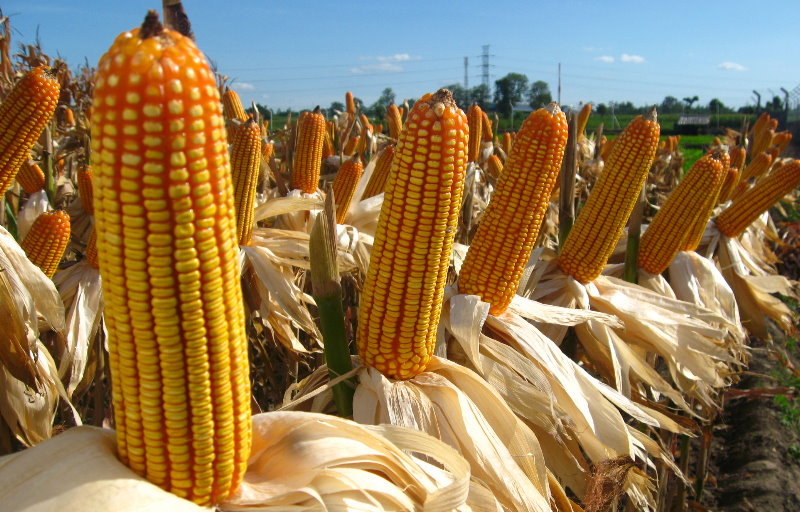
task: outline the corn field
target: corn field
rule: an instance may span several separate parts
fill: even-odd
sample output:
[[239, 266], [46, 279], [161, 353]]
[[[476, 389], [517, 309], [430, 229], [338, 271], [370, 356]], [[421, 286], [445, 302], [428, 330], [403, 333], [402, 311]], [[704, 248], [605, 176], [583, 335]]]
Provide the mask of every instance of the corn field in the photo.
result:
[[369, 119], [343, 90], [345, 110], [328, 117], [312, 106], [279, 127], [246, 110], [227, 77], [214, 72], [196, 44], [180, 2], [170, 2], [162, 17], [150, 10], [141, 25], [119, 35], [96, 66], [74, 69], [29, 44], [12, 56], [10, 19], [0, 18], [0, 502], [4, 510], [554, 511], [671, 511], [699, 505], [707, 478], [708, 448], [691, 449], [690, 440], [706, 435], [722, 412], [724, 394], [748, 368], [752, 340], [769, 341], [776, 332], [795, 333], [798, 284], [777, 273], [778, 255], [788, 250], [769, 212], [797, 201], [800, 161], [787, 156], [792, 135], [766, 114], [739, 131], [727, 130], [690, 169], [684, 168], [679, 136], [662, 135], [655, 107], [634, 119], [615, 140], [585, 130], [593, 109], [567, 113], [555, 102], [530, 114], [517, 132], [497, 133], [497, 119], [474, 104], [464, 113], [447, 90], [422, 92], [414, 105], [390, 105], [384, 119]]

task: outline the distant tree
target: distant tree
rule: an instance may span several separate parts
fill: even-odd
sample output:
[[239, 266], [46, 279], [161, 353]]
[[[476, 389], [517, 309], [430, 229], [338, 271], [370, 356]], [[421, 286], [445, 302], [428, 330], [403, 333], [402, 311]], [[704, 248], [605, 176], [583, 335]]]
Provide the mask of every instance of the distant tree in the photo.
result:
[[637, 113], [640, 109], [634, 106], [632, 102], [627, 101], [625, 102], [611, 102], [611, 105], [615, 114], [632, 114]]
[[494, 102], [497, 110], [505, 116], [509, 116], [513, 109], [514, 105], [522, 100], [528, 88], [528, 78], [523, 74], [511, 72], [495, 82]]
[[774, 111], [777, 110], [783, 110], [783, 102], [779, 96], [773, 96], [772, 100], [767, 102], [765, 105], [765, 109]]
[[716, 98], [709, 101], [708, 108], [711, 113], [715, 113], [717, 112], [722, 113], [726, 113], [731, 111], [730, 107], [725, 106], [723, 102]]
[[660, 113], [673, 113], [680, 112], [682, 106], [680, 100], [673, 96], [666, 96], [660, 105], [658, 109]]
[[344, 104], [341, 102], [337, 101], [333, 101], [327, 109], [329, 118], [336, 114], [335, 113], [334, 111], [343, 112], [344, 112], [346, 108]]
[[[270, 109], [266, 106], [256, 102], [256, 107], [262, 119], [270, 120]], [[252, 106], [245, 109], [246, 114], [253, 114], [254, 112]]]
[[488, 86], [484, 84], [480, 84], [469, 89], [468, 93], [469, 99], [469, 104], [477, 103], [481, 108], [481, 109], [486, 110], [488, 108], [491, 101], [490, 91]]
[[468, 90], [458, 83], [454, 83], [443, 87], [449, 90], [452, 94], [455, 101], [460, 109], [466, 110], [471, 103]]
[[528, 101], [530, 106], [535, 109], [541, 108], [552, 102], [552, 96], [547, 82], [540, 80], [533, 82], [528, 93]]
[[394, 104], [396, 96], [391, 88], [387, 87], [382, 91], [381, 95], [376, 102], [371, 105], [368, 113], [375, 117], [380, 119], [384, 117], [385, 112], [389, 105]]
[[608, 107], [605, 103], [601, 103], [596, 106], [595, 110], [598, 116], [605, 116], [608, 112]]
[[751, 105], [746, 105], [748, 106], [743, 106], [738, 109], [737, 112], [741, 114], [754, 114], [756, 111], [755, 107]]
[[692, 97], [684, 97], [683, 100], [686, 104], [688, 110], [691, 110], [692, 106], [695, 102], [699, 101], [699, 97], [696, 95]]

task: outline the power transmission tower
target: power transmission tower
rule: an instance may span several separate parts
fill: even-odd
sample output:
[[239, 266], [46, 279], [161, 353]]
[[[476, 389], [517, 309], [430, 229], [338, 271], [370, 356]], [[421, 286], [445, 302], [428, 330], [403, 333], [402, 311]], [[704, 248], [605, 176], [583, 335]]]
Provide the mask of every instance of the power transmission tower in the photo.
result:
[[468, 81], [468, 73], [469, 59], [466, 55], [464, 58], [464, 88], [467, 89], [469, 88]]
[[489, 51], [490, 45], [483, 45], [482, 47], [483, 51], [482, 56], [482, 84], [488, 88], [489, 88], [489, 56], [490, 58]]

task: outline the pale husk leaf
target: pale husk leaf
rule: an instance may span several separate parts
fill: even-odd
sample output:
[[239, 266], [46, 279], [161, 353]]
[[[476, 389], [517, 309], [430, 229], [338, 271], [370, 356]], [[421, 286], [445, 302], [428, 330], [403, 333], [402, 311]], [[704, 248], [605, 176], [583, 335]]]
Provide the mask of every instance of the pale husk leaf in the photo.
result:
[[46, 191], [43, 189], [30, 195], [18, 212], [17, 219], [17, 231], [19, 240], [23, 240], [38, 216], [43, 213], [51, 209]]

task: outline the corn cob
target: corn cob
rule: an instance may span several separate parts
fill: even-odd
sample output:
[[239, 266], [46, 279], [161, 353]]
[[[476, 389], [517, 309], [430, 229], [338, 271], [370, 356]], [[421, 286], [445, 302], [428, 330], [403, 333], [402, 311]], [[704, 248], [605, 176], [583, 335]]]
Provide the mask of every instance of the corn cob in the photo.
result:
[[326, 129], [325, 131], [323, 144], [322, 155], [322, 159], [327, 158], [336, 154], [332, 136], [330, 131]]
[[739, 172], [738, 167], [730, 166], [727, 171], [721, 188], [718, 195], [717, 204], [723, 203], [729, 200], [732, 193], [738, 185], [739, 179]]
[[12, 89], [0, 106], [0, 198], [11, 187], [22, 164], [30, 158], [30, 151], [55, 111], [59, 96], [60, 86], [54, 70], [46, 66], [40, 66], [29, 71]]
[[88, 215], [94, 215], [93, 194], [93, 183], [94, 177], [92, 167], [89, 165], [82, 165], [78, 170], [78, 175], [77, 180], [79, 195], [83, 209]]
[[93, 227], [90, 236], [85, 252], [85, 257], [88, 264], [94, 268], [98, 269], [99, 265], [96, 242], [97, 240], [97, 235], [96, 231]]
[[261, 128], [261, 136], [264, 137], [268, 137], [269, 133], [269, 120], [263, 120], [262, 123], [260, 130]]
[[567, 274], [584, 283], [593, 281], [601, 272], [623, 232], [626, 222], [641, 191], [653, 162], [659, 139], [660, 128], [656, 120], [656, 111], [654, 107], [646, 116], [637, 116], [618, 137], [607, 160], [602, 174], [595, 184], [583, 209], [578, 216], [564, 244], [557, 265]]
[[336, 222], [340, 224], [344, 223], [351, 202], [357, 185], [363, 172], [363, 164], [360, 158], [357, 156], [344, 162], [339, 169], [333, 183], [333, 189], [336, 206]]
[[237, 240], [239, 245], [248, 245], [251, 239], [255, 202], [255, 198], [260, 168], [261, 142], [260, 129], [251, 117], [247, 122], [238, 129], [232, 143], [231, 156], [231, 167], [237, 226]]
[[21, 167], [16, 179], [20, 185], [25, 191], [29, 195], [43, 189], [45, 184], [45, 176], [39, 165], [31, 160], [27, 160]]
[[[222, 98], [224, 119], [227, 121], [236, 120], [244, 122], [247, 118], [247, 114], [246, 114], [238, 93], [232, 89], [226, 89]], [[232, 140], [235, 135], [235, 124], [228, 122], [226, 125], [228, 140]]]
[[92, 123], [92, 150], [94, 157], [97, 246], [104, 291], [118, 454], [122, 461], [157, 485], [206, 507], [225, 499], [240, 484], [250, 452], [250, 396], [244, 314], [239, 277], [233, 193], [220, 96], [208, 64], [192, 40], [162, 27], [154, 10], [149, 12], [141, 28], [122, 33], [101, 59], [96, 77]]
[[500, 177], [504, 167], [503, 163], [498, 156], [493, 154], [489, 158], [487, 162], [487, 169], [489, 174], [492, 178], [497, 179]]
[[362, 128], [361, 132], [363, 136], [364, 135], [368, 132], [370, 132], [374, 133], [373, 127], [366, 115], [362, 113], [359, 117], [359, 118]]
[[349, 117], [352, 118], [354, 117], [356, 112], [356, 108], [353, 94], [348, 90], [345, 95], [345, 99], [346, 111]]
[[384, 130], [384, 127], [382, 123], [377, 123], [379, 124], [373, 125], [375, 131], [373, 132], [376, 134], [382, 134]]
[[75, 122], [74, 113], [72, 109], [68, 107], [65, 107], [64, 118], [64, 122], [67, 127], [73, 127], [75, 126]]
[[752, 150], [752, 154], [756, 155], [760, 154], [768, 149], [772, 145], [772, 141], [775, 135], [774, 129], [768, 128], [755, 133], [754, 137]]
[[469, 124], [468, 160], [470, 162], [477, 162], [480, 155], [481, 144], [482, 140], [482, 133], [483, 113], [481, 109], [477, 104], [473, 104], [467, 111], [467, 116]]
[[351, 156], [357, 152], [358, 147], [361, 143], [361, 137], [355, 134], [351, 134], [344, 146], [343, 153], [346, 156]]
[[36, 219], [20, 245], [28, 257], [47, 277], [52, 278], [56, 271], [68, 244], [70, 237], [70, 217], [65, 211], [61, 210], [43, 212]]
[[785, 150], [788, 146], [792, 139], [792, 133], [788, 131], [783, 131], [776, 133], [772, 141], [773, 145], [777, 148], [777, 155], [781, 155]]
[[563, 158], [568, 134], [567, 118], [555, 102], [533, 112], [522, 125], [492, 197], [470, 246], [459, 277], [459, 289], [461, 293], [480, 296], [482, 300], [491, 304], [490, 313], [496, 315], [503, 313], [511, 302], [515, 294], [547, 210], [550, 196], [555, 186]]
[[746, 151], [742, 146], [737, 146], [730, 150], [730, 157], [731, 161], [730, 163], [731, 167], [735, 167], [739, 171], [740, 175], [744, 168], [746, 157]]
[[410, 112], [397, 147], [375, 236], [369, 269], [362, 294], [358, 320], [357, 343], [360, 356], [364, 364], [374, 367], [387, 376], [402, 379], [411, 378], [424, 370], [433, 353], [454, 236], [459, 216], [465, 174], [468, 130], [466, 115], [458, 108], [449, 91], [443, 89], [419, 99]]
[[615, 139], [605, 140], [602, 146], [600, 154], [601, 159], [604, 161], [608, 160], [612, 152], [614, 146], [617, 140], [616, 137]]
[[261, 161], [268, 163], [272, 157], [274, 153], [274, 144], [270, 142], [266, 142], [262, 141], [261, 148]]
[[505, 132], [503, 133], [502, 144], [503, 149], [507, 155], [510, 153], [513, 141], [511, 132]]
[[378, 156], [375, 166], [368, 182], [362, 195], [362, 199], [366, 199], [370, 197], [383, 193], [387, 182], [395, 153], [395, 144], [390, 144], [383, 149]]
[[727, 172], [722, 152], [705, 155], [696, 162], [669, 196], [641, 238], [638, 255], [638, 266], [653, 274], [660, 274], [668, 267], [681, 247], [683, 241], [694, 226], [705, 227], [710, 217], [722, 184]]
[[400, 111], [395, 104], [391, 104], [387, 109], [385, 117], [389, 132], [389, 137], [392, 139], [397, 140], [402, 130], [402, 120]]
[[492, 123], [485, 111], [482, 111], [482, 138], [483, 142], [489, 142], [493, 141], [494, 136], [492, 127]]
[[732, 198], [736, 198], [746, 191], [750, 187], [751, 181], [755, 181], [769, 170], [773, 162], [773, 156], [767, 151], [757, 154], [744, 169], [740, 175], [739, 182], [735, 190], [732, 195]]
[[310, 194], [314, 193], [317, 189], [319, 181], [326, 124], [325, 119], [318, 106], [311, 112], [303, 112], [298, 119], [298, 123], [292, 172], [292, 188], [300, 190], [305, 193]]
[[592, 104], [588, 103], [583, 106], [578, 115], [577, 130], [578, 136], [585, 136], [585, 132], [592, 109]]
[[800, 160], [792, 160], [764, 178], [740, 196], [734, 199], [733, 203], [716, 218], [715, 223], [722, 233], [731, 238], [739, 236], [746, 228], [764, 212], [790, 192], [800, 184]]

